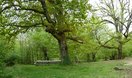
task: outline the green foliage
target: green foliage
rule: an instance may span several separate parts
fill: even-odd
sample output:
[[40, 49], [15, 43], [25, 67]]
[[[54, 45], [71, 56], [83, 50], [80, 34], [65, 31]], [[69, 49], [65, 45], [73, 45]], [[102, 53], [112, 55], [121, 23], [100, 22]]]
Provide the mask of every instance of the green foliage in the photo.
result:
[[[85, 60], [89, 61], [93, 60], [94, 55], [95, 56], [94, 61], [100, 59], [106, 59], [104, 60], [117, 58], [117, 50], [113, 49], [109, 49], [103, 48], [101, 47], [113, 46], [111, 47], [117, 48], [119, 43], [117, 41], [117, 37], [118, 37], [122, 36], [122, 39], [118, 40], [123, 43], [123, 56], [132, 56], [132, 50], [131, 46], [132, 42], [128, 42], [127, 44], [124, 43], [131, 38], [131, 34], [131, 33], [128, 32], [130, 36], [127, 40], [123, 35], [128, 33], [122, 32], [123, 34], [115, 32], [106, 25], [108, 23], [102, 23], [102, 17], [98, 17], [96, 13], [95, 12], [91, 12], [90, 16], [88, 12], [92, 10], [92, 6], [87, 2], [90, 0], [45, 0], [47, 5], [46, 10], [47, 8], [48, 13], [47, 13], [51, 19], [55, 24], [51, 23], [46, 19], [45, 10], [43, 10], [40, 0], [31, 1], [27, 0], [27, 3], [23, 0], [1, 0], [0, 3], [0, 34], [3, 35], [6, 40], [12, 43], [14, 42], [10, 40], [12, 40], [16, 39], [15, 46], [11, 45], [9, 45], [1, 40], [0, 47], [1, 55], [0, 54], [1, 61], [1, 65], [6, 65], [2, 63], [4, 59], [8, 65], [12, 65], [16, 62], [15, 61], [16, 58], [19, 63], [28, 64], [32, 64], [37, 60], [43, 60], [44, 58], [44, 53], [42, 48], [46, 48], [50, 60], [55, 59], [59, 59], [59, 49], [57, 39], [61, 39], [61, 34], [62, 34], [66, 35], [64, 37], [68, 39], [69, 37], [71, 38], [75, 38], [75, 40], [71, 41], [70, 40], [66, 40], [68, 43], [69, 54], [73, 61]], [[107, 7], [102, 6], [102, 9], [100, 6], [100, 10], [105, 10], [101, 12], [107, 12], [103, 14], [110, 15], [110, 17], [114, 18], [115, 23], [120, 25], [115, 25], [115, 28], [120, 29], [120, 26], [125, 26], [126, 23], [123, 22], [122, 15], [120, 12], [115, 10], [111, 8], [111, 4], [108, 4]], [[81, 44], [72, 41], [77, 41], [78, 39], [84, 42]], [[123, 8], [125, 9], [125, 5], [121, 2]], [[15, 47], [14, 52], [12, 48], [12, 47]], [[7, 47], [11, 48], [9, 50], [4, 48], [9, 48]], [[114, 22], [109, 19], [109, 22]], [[98, 44], [100, 40], [101, 44], [103, 45]], [[117, 17], [121, 18], [119, 19], [115, 19]], [[123, 27], [123, 29], [127, 28], [128, 27]], [[117, 16], [113, 17], [113, 14]], [[122, 20], [122, 23], [118, 22]], [[99, 40], [99, 41], [97, 39], [98, 36]], [[10, 51], [10, 54], [7, 53]], [[108, 40], [112, 38], [112, 40]], [[129, 24], [129, 21], [125, 21], [128, 22]], [[108, 3], [110, 3], [109, 0]], [[124, 23], [124, 25], [121, 24]], [[18, 36], [17, 38], [15, 37]], [[107, 42], [106, 44], [104, 43]], [[8, 56], [5, 55], [7, 54]], [[6, 59], [4, 58], [7, 57]]]
[[131, 57], [132, 55], [132, 40], [130, 41], [123, 46], [124, 51], [123, 49], [123, 51], [124, 57]]
[[9, 46], [5, 40], [4, 41], [1, 35], [0, 42], [0, 78], [12, 78], [12, 76], [10, 74], [9, 76], [7, 72], [5, 72], [6, 68], [5, 64], [6, 66], [6, 63], [4, 61], [6, 57], [8, 52], [9, 52], [10, 48], [9, 50]]
[[[27, 2], [20, 0], [16, 0], [14, 3], [14, 0], [9, 0], [11, 1], [2, 1], [1, 6], [2, 4], [1, 8], [5, 8], [3, 9], [1, 14], [3, 17], [4, 21], [9, 21], [7, 22], [3, 22], [4, 27], [9, 29], [5, 31], [10, 31], [8, 32], [4, 32], [8, 35], [10, 34], [14, 36], [14, 35], [18, 35], [18, 33], [25, 32], [29, 29], [29, 27], [45, 26], [46, 30], [46, 32], [50, 33], [53, 36], [58, 40], [59, 39], [61, 39], [62, 35], [59, 34], [63, 34], [65, 35], [64, 38], [67, 38], [67, 36], [69, 37], [70, 36], [71, 38], [74, 32], [78, 31], [78, 27], [83, 26], [84, 23], [87, 18], [87, 13], [91, 8], [90, 3], [89, 5], [88, 0], [79, 0], [81, 1], [75, 0], [70, 1], [68, 0], [53, 0], [55, 1], [49, 0], [44, 0], [45, 4], [41, 0], [35, 1], [27, 1]], [[8, 12], [10, 14], [5, 14]], [[4, 30], [4, 29], [5, 28], [1, 29]], [[16, 30], [14, 31], [12, 31], [12, 30]], [[45, 6], [47, 7], [42, 7]], [[9, 19], [4, 19], [7, 18]], [[61, 55], [61, 50], [60, 53]], [[32, 56], [27, 56], [30, 57]], [[67, 51], [66, 53], [68, 53]], [[29, 53], [28, 55], [30, 55]], [[4, 7], [5, 6], [7, 7]], [[18, 27], [20, 28], [17, 28]], [[31, 47], [30, 48], [31, 50]]]
[[8, 66], [12, 66], [16, 64], [16, 60], [18, 59], [18, 56], [14, 55], [11, 55], [7, 57], [4, 61], [7, 67]]
[[32, 31], [30, 31], [24, 34], [20, 34], [18, 37], [18, 40], [16, 42], [15, 47], [16, 45], [15, 50], [16, 53], [20, 58], [19, 62], [25, 64], [32, 64], [37, 60], [44, 60], [45, 56], [44, 55], [45, 48], [47, 50], [47, 54], [50, 60], [55, 59], [59, 59], [59, 49], [57, 48], [60, 48], [56, 46], [58, 46], [56, 39], [54, 39], [51, 35], [46, 32], [44, 32], [42, 28], [37, 28], [39, 29], [35, 29]]

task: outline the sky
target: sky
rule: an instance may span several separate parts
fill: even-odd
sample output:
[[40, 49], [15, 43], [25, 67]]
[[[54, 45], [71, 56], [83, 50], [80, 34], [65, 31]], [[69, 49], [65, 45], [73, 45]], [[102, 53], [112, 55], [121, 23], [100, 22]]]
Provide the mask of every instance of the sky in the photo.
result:
[[[89, 3], [92, 4], [93, 7], [97, 7], [97, 4], [100, 4], [100, 0], [89, 0]], [[110, 24], [108, 24], [109, 28], [114, 29], [114, 28], [115, 27]], [[115, 4], [117, 7], [119, 3], [117, 1], [119, 0], [115, 0]], [[132, 0], [130, 0], [130, 3], [131, 7], [130, 7], [132, 10]], [[130, 30], [132, 33], [132, 26], [131, 24]], [[108, 0], [106, 0], [106, 1], [107, 1]]]
[[94, 5], [95, 7], [96, 3], [99, 3], [99, 0], [89, 0], [90, 4]]

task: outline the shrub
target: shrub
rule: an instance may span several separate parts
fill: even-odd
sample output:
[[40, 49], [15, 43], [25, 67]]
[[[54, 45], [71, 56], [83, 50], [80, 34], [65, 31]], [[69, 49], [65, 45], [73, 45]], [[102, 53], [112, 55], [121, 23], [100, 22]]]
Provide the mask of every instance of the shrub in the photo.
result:
[[7, 45], [6, 41], [0, 38], [0, 78], [12, 78], [12, 76], [7, 73], [6, 70], [6, 65], [4, 61], [7, 56], [7, 52], [8, 53], [10, 49], [8, 43]]
[[4, 61], [6, 65], [7, 66], [11, 66], [15, 65], [16, 61], [18, 58], [16, 55], [12, 55], [10, 56], [4, 60]]
[[7, 72], [5, 72], [5, 68], [6, 68], [4, 61], [5, 57], [5, 53], [1, 51], [0, 52], [1, 56], [0, 54], [0, 78], [12, 78], [12, 75], [7, 74]]

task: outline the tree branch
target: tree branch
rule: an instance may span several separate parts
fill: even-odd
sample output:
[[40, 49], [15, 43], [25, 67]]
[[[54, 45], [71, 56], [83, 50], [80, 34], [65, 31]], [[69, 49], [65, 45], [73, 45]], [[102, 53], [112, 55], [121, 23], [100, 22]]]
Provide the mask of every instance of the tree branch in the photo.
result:
[[1, 10], [0, 13], [0, 14], [6, 10], [12, 8], [14, 6], [7, 6]]
[[44, 27], [39, 25], [43, 25], [41, 23], [37, 23], [30, 25], [21, 25], [13, 24], [9, 23], [11, 24], [6, 24], [6, 26], [13, 26], [22, 28], [26, 28], [39, 27]]
[[34, 13], [45, 14], [43, 13], [45, 12], [41, 11], [31, 8], [26, 8], [22, 7], [19, 9], [15, 9], [18, 10], [26, 10], [36, 12]]
[[53, 21], [48, 13], [48, 12], [45, 0], [38, 0], [42, 3], [41, 4], [44, 11], [44, 14], [48, 22], [54, 25], [55, 27], [55, 22]]
[[95, 37], [99, 45], [102, 47], [110, 49], [116, 49], [118, 48], [114, 46], [110, 46], [106, 45], [107, 43], [114, 39], [113, 37], [107, 41], [103, 43], [102, 43], [97, 35], [97, 31], [95, 31]]
[[83, 44], [83, 40], [79, 39], [79, 37], [66, 37], [66, 38], [79, 43]]

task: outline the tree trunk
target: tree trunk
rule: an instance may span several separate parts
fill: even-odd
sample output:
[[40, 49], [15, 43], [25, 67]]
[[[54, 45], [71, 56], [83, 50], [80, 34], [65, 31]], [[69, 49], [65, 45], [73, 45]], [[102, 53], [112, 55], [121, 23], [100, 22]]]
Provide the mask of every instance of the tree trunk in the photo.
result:
[[60, 34], [62, 35], [59, 35], [58, 43], [59, 43], [60, 52], [61, 60], [62, 64], [69, 65], [67, 64], [71, 64], [71, 60], [70, 60], [67, 46], [65, 34]]
[[90, 56], [90, 54], [88, 52], [86, 55], [87, 62], [90, 62], [91, 61]]
[[43, 54], [44, 58], [44, 60], [49, 60], [48, 53], [48, 51], [46, 47], [42, 47]]
[[[122, 41], [122, 36], [120, 32], [118, 35], [117, 41], [118, 43], [118, 49], [117, 47], [118, 53], [118, 59], [122, 59], [122, 51], [123, 47], [121, 46], [123, 46]], [[119, 31], [122, 32], [122, 30]]]
[[92, 55], [92, 60], [93, 62], [96, 61], [96, 52], [93, 52]]
[[119, 42], [118, 49], [118, 59], [122, 59], [122, 43]]

